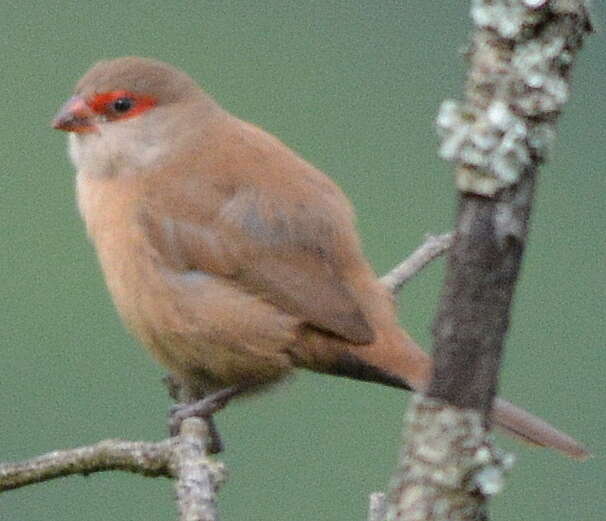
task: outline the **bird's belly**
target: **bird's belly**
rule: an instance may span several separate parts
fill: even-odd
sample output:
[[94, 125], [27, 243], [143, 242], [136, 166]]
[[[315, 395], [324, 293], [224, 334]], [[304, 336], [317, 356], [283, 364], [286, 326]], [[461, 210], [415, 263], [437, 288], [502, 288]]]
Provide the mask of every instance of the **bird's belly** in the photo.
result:
[[102, 264], [110, 263], [113, 269], [105, 269], [107, 284], [121, 316], [127, 326], [161, 364], [186, 381], [191, 378], [206, 379], [210, 389], [239, 384], [244, 386], [268, 383], [281, 379], [293, 367], [288, 348], [295, 343], [299, 321], [255, 297], [245, 293], [218, 277], [197, 271], [178, 273], [160, 266], [153, 259], [142, 262], [141, 248], [136, 254], [120, 261], [107, 259], [100, 253]]

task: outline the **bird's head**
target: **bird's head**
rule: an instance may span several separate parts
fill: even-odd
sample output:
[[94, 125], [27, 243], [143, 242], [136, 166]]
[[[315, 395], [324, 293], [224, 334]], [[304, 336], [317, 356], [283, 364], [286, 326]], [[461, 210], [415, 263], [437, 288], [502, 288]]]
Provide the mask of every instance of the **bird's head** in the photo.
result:
[[70, 132], [70, 154], [77, 168], [85, 167], [104, 171], [111, 166], [114, 170], [123, 166], [134, 168], [146, 168], [151, 162], [179, 149], [179, 140], [188, 138], [195, 129], [203, 127], [204, 117], [217, 106], [188, 75], [172, 66], [156, 60], [137, 57], [125, 57], [96, 63], [76, 85], [73, 95], [53, 118], [52, 126], [56, 129]]

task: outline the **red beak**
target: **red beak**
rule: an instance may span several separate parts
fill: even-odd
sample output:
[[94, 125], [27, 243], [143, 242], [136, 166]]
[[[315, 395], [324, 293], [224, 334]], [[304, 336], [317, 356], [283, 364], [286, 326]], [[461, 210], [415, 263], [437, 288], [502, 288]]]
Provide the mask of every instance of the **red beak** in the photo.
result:
[[52, 121], [53, 128], [69, 132], [83, 133], [95, 131], [97, 128], [93, 121], [95, 114], [91, 109], [83, 98], [78, 96], [74, 96], [63, 106]]

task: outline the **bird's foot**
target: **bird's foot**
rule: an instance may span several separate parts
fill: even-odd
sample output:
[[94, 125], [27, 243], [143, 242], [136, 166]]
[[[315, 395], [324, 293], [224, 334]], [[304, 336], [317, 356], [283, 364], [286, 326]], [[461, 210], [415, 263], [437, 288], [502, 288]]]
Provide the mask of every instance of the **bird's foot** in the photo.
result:
[[208, 424], [210, 440], [208, 448], [209, 453], [213, 454], [220, 453], [224, 447], [219, 433], [213, 419], [213, 414], [226, 406], [230, 399], [240, 392], [240, 389], [236, 387], [230, 387], [213, 393], [198, 401], [190, 403], [182, 403], [172, 406], [169, 411], [169, 429], [171, 437], [179, 434], [180, 428], [182, 423], [186, 418], [193, 417], [197, 417], [203, 419]]

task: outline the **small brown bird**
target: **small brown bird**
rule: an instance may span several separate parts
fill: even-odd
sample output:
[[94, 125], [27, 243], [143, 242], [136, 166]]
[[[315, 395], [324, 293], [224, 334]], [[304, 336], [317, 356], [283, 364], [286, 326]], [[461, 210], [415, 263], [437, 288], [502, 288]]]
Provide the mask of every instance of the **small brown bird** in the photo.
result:
[[[69, 153], [77, 169], [77, 200], [89, 235], [96, 248], [109, 290], [124, 322], [182, 386], [189, 401], [213, 395], [221, 404], [235, 394], [251, 392], [283, 379], [296, 368], [376, 382], [405, 389], [423, 389], [430, 376], [431, 360], [397, 324], [393, 302], [363, 255], [355, 228], [352, 206], [338, 187], [327, 177], [270, 134], [227, 113], [186, 74], [165, 63], [135, 56], [99, 62], [78, 82], [75, 92], [53, 121], [54, 128], [70, 132]], [[493, 412], [494, 421], [514, 435], [580, 459], [588, 454], [578, 442], [545, 422], [499, 398]]]

